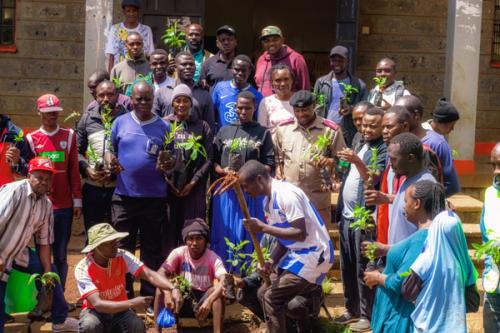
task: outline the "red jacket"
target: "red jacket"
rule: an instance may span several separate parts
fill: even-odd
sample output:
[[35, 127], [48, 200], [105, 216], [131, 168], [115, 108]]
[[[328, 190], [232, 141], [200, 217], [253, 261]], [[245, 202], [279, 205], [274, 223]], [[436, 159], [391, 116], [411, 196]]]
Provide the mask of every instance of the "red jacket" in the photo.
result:
[[311, 90], [311, 87], [308, 68], [303, 56], [299, 53], [290, 47], [283, 45], [282, 48], [277, 55], [272, 56], [266, 51], [259, 57], [256, 66], [255, 81], [258, 88], [263, 96], [269, 96], [273, 94], [271, 83], [271, 68], [277, 64], [286, 64], [293, 72], [295, 77], [294, 80], [294, 84], [292, 87], [292, 91], [305, 90]]
[[58, 129], [51, 133], [47, 133], [45, 130], [39, 129], [27, 135], [26, 138], [32, 151], [35, 156], [46, 156], [52, 160], [57, 171], [53, 179], [50, 197], [54, 209], [70, 208], [74, 206], [78, 208], [82, 206], [81, 182], [78, 163], [78, 154], [76, 144], [76, 135], [72, 129], [58, 127]]

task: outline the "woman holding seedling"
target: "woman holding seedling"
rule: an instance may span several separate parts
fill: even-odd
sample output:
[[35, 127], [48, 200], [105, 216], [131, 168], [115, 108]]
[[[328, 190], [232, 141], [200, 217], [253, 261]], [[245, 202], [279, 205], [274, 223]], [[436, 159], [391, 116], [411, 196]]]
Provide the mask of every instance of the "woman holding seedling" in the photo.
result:
[[185, 220], [196, 218], [204, 218], [206, 214], [206, 188], [208, 176], [213, 157], [213, 136], [208, 123], [191, 114], [192, 104], [192, 91], [186, 84], [179, 84], [172, 91], [172, 105], [174, 113], [166, 117], [174, 130], [171, 133], [174, 146], [174, 154], [176, 158], [176, 165], [172, 171], [167, 174], [167, 180], [169, 184], [169, 192], [168, 199], [170, 210], [170, 229], [166, 236], [170, 239], [166, 243], [167, 253], [181, 244], [181, 229]]
[[376, 248], [375, 254], [387, 255], [386, 266], [382, 274], [377, 270], [364, 273], [364, 279], [368, 286], [372, 288], [378, 286], [376, 293], [372, 316], [371, 328], [374, 333], [389, 332], [408, 333], [412, 332], [413, 326], [410, 316], [414, 308], [414, 304], [404, 300], [401, 291], [401, 286], [409, 268], [420, 253], [428, 234], [428, 229], [435, 217], [445, 209], [445, 200], [444, 189], [440, 184], [427, 180], [423, 180], [412, 185], [405, 193], [405, 203], [404, 210], [409, 221], [420, 229], [407, 239], [391, 246], [374, 243]]
[[[257, 160], [266, 165], [270, 172], [274, 169], [275, 162], [273, 145], [270, 132], [252, 119], [256, 109], [255, 96], [250, 91], [245, 91], [238, 94], [236, 108], [239, 121], [221, 128], [215, 139], [215, 171], [218, 177], [223, 177], [233, 172], [237, 172], [244, 163], [249, 160]], [[226, 262], [228, 256], [225, 236], [234, 244], [238, 244], [241, 240], [249, 240], [250, 236], [243, 226], [242, 221], [243, 215], [234, 190], [230, 190], [213, 197], [213, 207], [211, 230], [211, 248]], [[251, 215], [263, 219], [264, 215], [262, 198], [254, 198], [244, 195]], [[250, 242], [242, 249], [242, 253], [253, 253], [253, 247]]]

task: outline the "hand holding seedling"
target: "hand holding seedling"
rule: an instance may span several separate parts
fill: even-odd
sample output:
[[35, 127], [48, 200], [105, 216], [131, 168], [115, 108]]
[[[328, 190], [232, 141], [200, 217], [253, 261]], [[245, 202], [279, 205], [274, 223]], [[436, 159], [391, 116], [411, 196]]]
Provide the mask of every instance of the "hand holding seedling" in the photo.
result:
[[158, 161], [156, 166], [157, 170], [164, 172], [167, 172], [173, 168], [174, 168], [176, 160], [172, 158], [164, 162], [160, 161]]
[[15, 165], [19, 163], [20, 157], [20, 150], [14, 146], [12, 146], [7, 149], [6, 154], [5, 156], [7, 161], [12, 165]]
[[383, 285], [385, 282], [385, 275], [380, 273], [377, 269], [373, 271], [365, 271], [364, 274], [364, 280], [368, 287], [372, 289], [378, 285]]
[[378, 191], [371, 189], [366, 189], [365, 192], [365, 202], [367, 206], [370, 206], [384, 204], [390, 204], [392, 201], [391, 195]]
[[[173, 305], [171, 301], [170, 303], [173, 307], [170, 309], [176, 314], [178, 314], [180, 311], [183, 305], [183, 298], [180, 289], [176, 288], [175, 287], [172, 291], [171, 296], [173, 303]], [[169, 303], [164, 303], [167, 304]]]
[[352, 149], [348, 148], [344, 148], [343, 150], [337, 153], [337, 155], [339, 158], [351, 163], [356, 164], [363, 164], [363, 162], [359, 157]]
[[116, 156], [112, 156], [110, 161], [109, 164], [109, 168], [111, 173], [116, 174], [120, 173], [122, 170], [122, 168], [117, 157]]
[[183, 197], [185, 197], [189, 195], [196, 184], [193, 182], [189, 182], [191, 183], [186, 184], [183, 189], [179, 192], [178, 196]]
[[86, 170], [87, 174], [87, 177], [91, 180], [100, 183], [105, 183], [106, 178], [108, 177], [106, 171], [102, 170], [96, 170], [92, 167], [89, 166]]
[[[375, 242], [363, 241], [361, 244], [361, 251], [364, 256], [367, 256], [367, 252], [371, 250], [376, 258], [382, 257], [386, 255], [390, 247], [379, 242]], [[369, 248], [372, 247], [371, 249]]]
[[131, 304], [131, 308], [137, 309], [138, 308], [144, 307], [145, 308], [150, 305], [153, 300], [153, 297], [151, 296], [139, 296], [141, 297], [136, 297], [130, 300]]
[[334, 164], [334, 159], [323, 156], [319, 156], [317, 160], [313, 162], [315, 163], [314, 164], [317, 168], [321, 168], [328, 167], [332, 168]]

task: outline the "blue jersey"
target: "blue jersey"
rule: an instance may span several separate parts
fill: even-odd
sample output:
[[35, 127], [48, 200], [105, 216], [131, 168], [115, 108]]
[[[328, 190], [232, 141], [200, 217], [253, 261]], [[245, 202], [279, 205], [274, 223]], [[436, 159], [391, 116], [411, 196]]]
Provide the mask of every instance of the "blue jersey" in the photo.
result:
[[230, 81], [223, 81], [218, 83], [217, 83], [212, 92], [212, 99], [216, 112], [216, 117], [218, 124], [218, 130], [222, 127], [233, 123], [238, 120], [238, 115], [236, 111], [236, 100], [239, 93], [243, 91], [250, 91], [256, 97], [256, 110], [253, 117], [257, 121], [257, 111], [260, 103], [263, 97], [262, 94], [250, 85], [243, 89], [238, 88]]

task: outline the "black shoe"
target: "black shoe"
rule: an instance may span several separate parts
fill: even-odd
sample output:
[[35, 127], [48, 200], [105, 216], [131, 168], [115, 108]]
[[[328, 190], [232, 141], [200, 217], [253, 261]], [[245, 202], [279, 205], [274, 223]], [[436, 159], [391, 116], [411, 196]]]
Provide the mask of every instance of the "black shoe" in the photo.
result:
[[5, 313], [4, 314], [4, 323], [6, 324], [15, 322], [15, 318], [9, 314]]
[[340, 316], [334, 319], [334, 323], [344, 325], [351, 323], [357, 322], [360, 318], [359, 317], [352, 314], [347, 311]]

